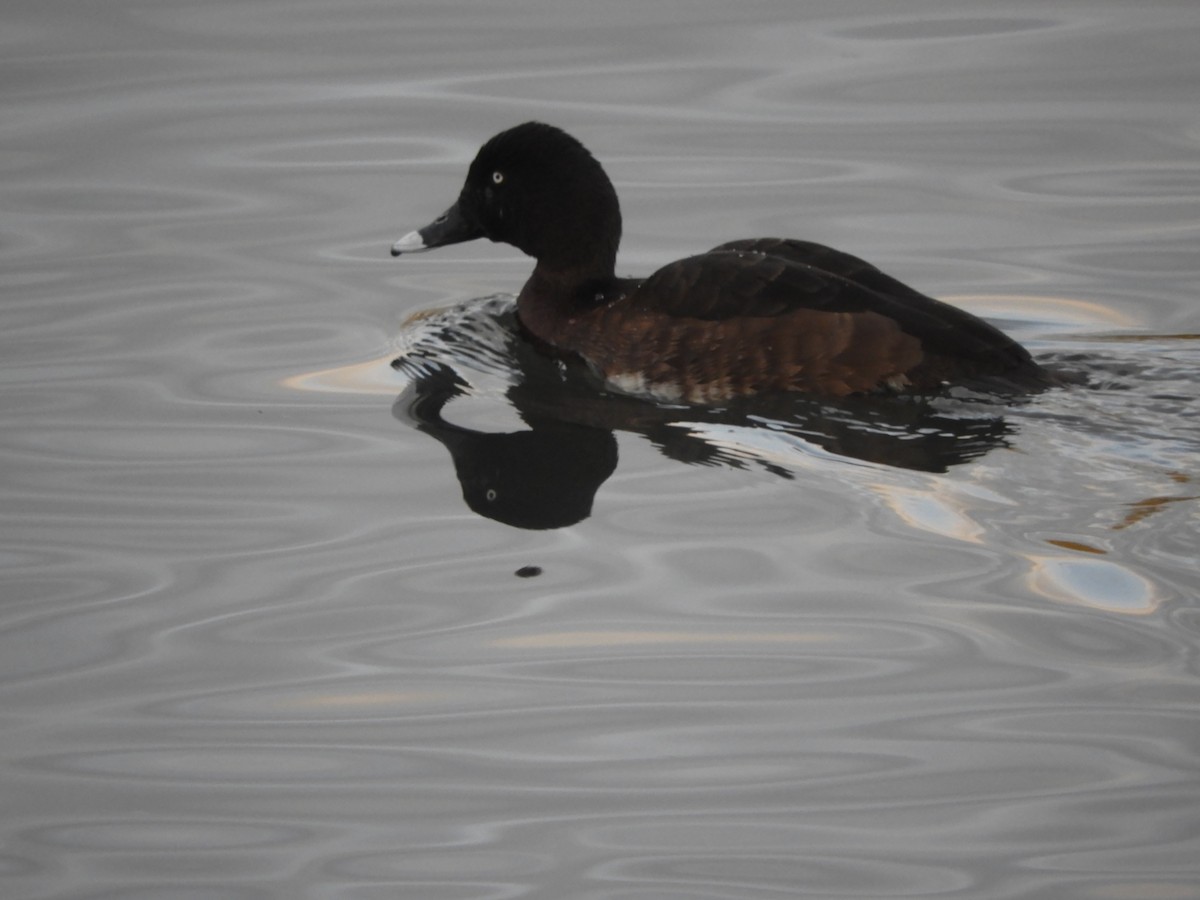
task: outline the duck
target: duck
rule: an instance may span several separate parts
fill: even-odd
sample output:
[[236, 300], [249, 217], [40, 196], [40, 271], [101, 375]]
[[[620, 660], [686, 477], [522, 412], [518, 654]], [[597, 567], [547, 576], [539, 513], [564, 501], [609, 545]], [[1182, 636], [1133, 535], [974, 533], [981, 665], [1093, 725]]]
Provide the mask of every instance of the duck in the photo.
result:
[[616, 190], [599, 162], [576, 138], [548, 123], [526, 122], [496, 134], [479, 148], [455, 202], [428, 225], [405, 234], [390, 249], [395, 257], [483, 238], [513, 246], [536, 260], [533, 271], [516, 297], [516, 313], [522, 332], [547, 353], [581, 360], [613, 391], [659, 401], [711, 405], [764, 394], [791, 393], [833, 398], [875, 394], [932, 394], [959, 385], [1003, 393], [1036, 391], [1053, 381], [1020, 343], [971, 313], [923, 294], [851, 254], [806, 240], [766, 237], [734, 240], [671, 263], [643, 278], [617, 276], [615, 266], [623, 224]]

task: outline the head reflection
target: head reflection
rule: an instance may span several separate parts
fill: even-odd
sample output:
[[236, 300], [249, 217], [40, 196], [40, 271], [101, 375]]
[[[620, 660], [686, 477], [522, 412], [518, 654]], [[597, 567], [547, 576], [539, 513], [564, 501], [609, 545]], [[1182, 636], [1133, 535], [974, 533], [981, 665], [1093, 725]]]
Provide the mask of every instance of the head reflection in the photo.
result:
[[450, 452], [465, 502], [476, 514], [527, 530], [569, 527], [590, 515], [596, 489], [613, 473], [617, 463], [617, 445], [612, 431], [559, 421], [528, 419], [529, 430], [492, 434], [454, 425], [443, 418], [442, 411], [449, 401], [463, 393], [463, 382], [445, 370], [419, 379], [394, 405], [394, 414], [440, 442]]

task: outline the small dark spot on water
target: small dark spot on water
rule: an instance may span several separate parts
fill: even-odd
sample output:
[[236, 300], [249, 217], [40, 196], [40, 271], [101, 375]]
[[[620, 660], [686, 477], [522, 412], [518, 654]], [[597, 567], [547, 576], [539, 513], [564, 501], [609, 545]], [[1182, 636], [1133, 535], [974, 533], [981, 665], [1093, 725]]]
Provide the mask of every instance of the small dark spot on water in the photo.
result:
[[538, 566], [529, 565], [531, 566], [524, 566], [515, 571], [515, 576], [523, 578], [528, 578], [535, 577], [542, 574], [542, 568]]

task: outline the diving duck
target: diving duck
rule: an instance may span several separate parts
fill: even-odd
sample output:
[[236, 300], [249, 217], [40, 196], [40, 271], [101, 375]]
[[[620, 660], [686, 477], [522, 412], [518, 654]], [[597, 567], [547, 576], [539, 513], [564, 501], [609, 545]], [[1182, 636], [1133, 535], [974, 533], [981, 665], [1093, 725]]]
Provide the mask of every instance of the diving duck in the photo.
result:
[[661, 401], [713, 404], [770, 391], [833, 397], [875, 393], [934, 393], [956, 384], [1004, 393], [1036, 390], [1054, 382], [1021, 345], [978, 317], [916, 291], [858, 258], [815, 242], [769, 237], [735, 240], [664, 266], [646, 278], [618, 277], [614, 271], [622, 224], [616, 191], [600, 164], [578, 140], [548, 123], [526, 122], [486, 141], [471, 164], [457, 201], [431, 224], [402, 236], [392, 247], [393, 257], [484, 237], [515, 246], [537, 262], [517, 298], [517, 314], [523, 329], [541, 345], [583, 359], [613, 390]]

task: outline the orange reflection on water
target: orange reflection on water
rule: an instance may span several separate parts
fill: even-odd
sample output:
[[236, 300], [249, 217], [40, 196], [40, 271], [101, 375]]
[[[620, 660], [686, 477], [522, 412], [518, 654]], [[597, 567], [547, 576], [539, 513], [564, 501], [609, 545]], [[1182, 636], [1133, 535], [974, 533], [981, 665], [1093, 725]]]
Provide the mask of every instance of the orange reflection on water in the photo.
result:
[[1032, 591], [1050, 600], [1085, 606], [1100, 610], [1130, 614], [1148, 614], [1157, 609], [1165, 600], [1148, 579], [1112, 561], [1090, 557], [1044, 556], [1029, 555], [1031, 570], [1026, 580]]
[[951, 483], [932, 481], [926, 490], [922, 490], [879, 483], [871, 486], [898, 518], [913, 528], [970, 543], [981, 543], [985, 530], [967, 514], [963, 495]]
[[1129, 511], [1121, 522], [1112, 526], [1112, 530], [1122, 530], [1138, 523], [1155, 513], [1160, 511], [1170, 504], [1179, 502], [1200, 500], [1200, 496], [1156, 496], [1129, 504]]
[[963, 294], [941, 298], [947, 302], [969, 309], [972, 313], [985, 317], [1007, 318], [1019, 314], [1039, 323], [1057, 326], [1070, 326], [1072, 330], [1139, 327], [1140, 323], [1128, 315], [1097, 302], [1049, 296], [977, 294]]
[[408, 381], [390, 365], [395, 354], [359, 363], [291, 376], [281, 382], [282, 386], [296, 390], [332, 393], [376, 394], [395, 395], [404, 389]]

